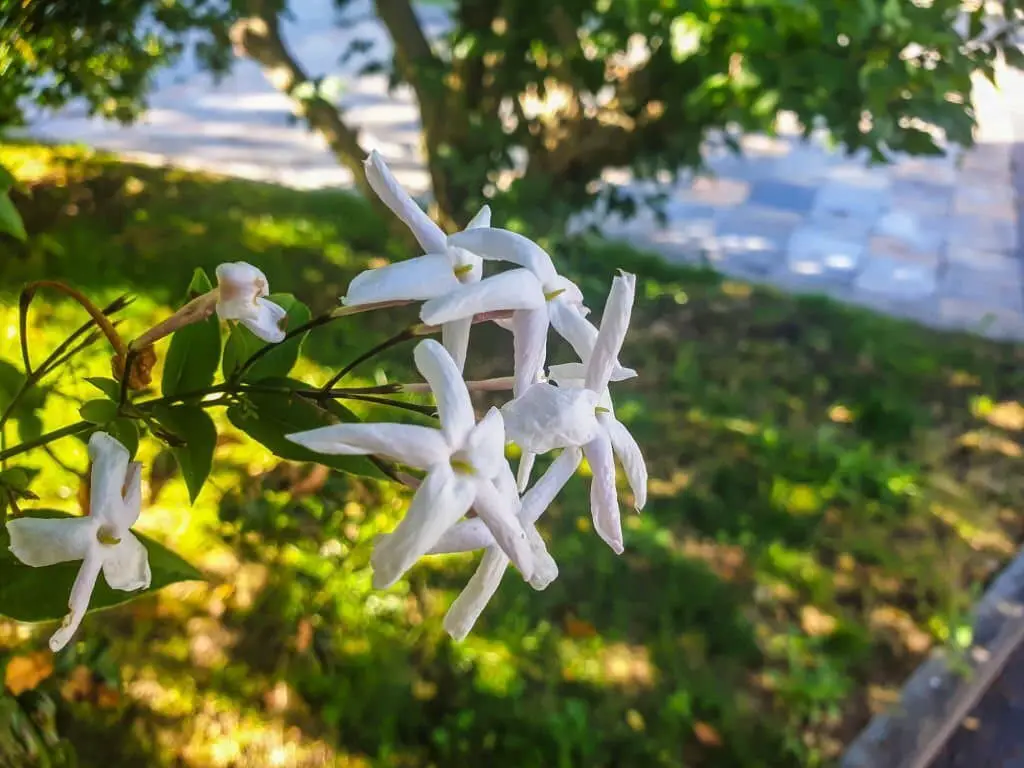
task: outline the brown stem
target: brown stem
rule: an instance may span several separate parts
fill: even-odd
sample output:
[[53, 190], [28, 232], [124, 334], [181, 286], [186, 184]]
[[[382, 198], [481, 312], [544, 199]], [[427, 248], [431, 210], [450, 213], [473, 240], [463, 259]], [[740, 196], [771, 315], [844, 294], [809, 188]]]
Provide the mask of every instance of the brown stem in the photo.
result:
[[89, 300], [86, 296], [76, 289], [58, 281], [42, 280], [30, 283], [23, 291], [23, 296], [29, 297], [25, 300], [26, 308], [38, 288], [51, 288], [63, 293], [78, 302], [87, 312], [109, 341], [117, 354], [123, 358], [127, 353], [127, 347], [117, 332], [114, 326], [107, 316]]
[[273, 0], [244, 0], [243, 7], [247, 15], [236, 22], [231, 29], [230, 36], [235, 48], [259, 64], [269, 82], [279, 91], [293, 98], [297, 110], [310, 126], [326, 140], [332, 152], [341, 164], [352, 172], [357, 187], [371, 201], [378, 200], [366, 181], [362, 166], [366, 153], [359, 144], [358, 133], [343, 121], [339, 112], [334, 106], [318, 95], [301, 99], [293, 97], [297, 88], [311, 79], [285, 45], [280, 34], [277, 5]]
[[140, 349], [150, 346], [162, 338], [189, 324], [206, 319], [215, 311], [219, 290], [214, 289], [195, 298], [169, 317], [151, 328], [141, 336], [130, 342], [129, 347], [133, 349]]
[[[467, 388], [470, 392], [491, 392], [512, 390], [515, 377], [507, 376], [480, 380], [465, 381]], [[400, 385], [400, 391], [408, 393], [430, 393], [430, 388], [428, 383], [410, 383]]]

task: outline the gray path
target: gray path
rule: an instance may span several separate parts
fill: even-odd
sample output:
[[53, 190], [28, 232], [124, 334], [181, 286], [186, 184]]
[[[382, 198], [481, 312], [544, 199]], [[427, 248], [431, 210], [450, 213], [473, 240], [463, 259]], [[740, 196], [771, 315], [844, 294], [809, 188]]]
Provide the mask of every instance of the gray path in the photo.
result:
[[[1015, 142], [1024, 141], [1024, 78], [1015, 73], [1001, 73], [1001, 91], [981, 81], [975, 90], [980, 119], [977, 147], [966, 155], [953, 151], [942, 159], [901, 159], [887, 168], [868, 168], [861, 158], [848, 159], [817, 141], [802, 145], [783, 115], [779, 137], [745, 136], [745, 158], [732, 157], [709, 142], [705, 150], [713, 175], [660, 189], [669, 195], [669, 223], [662, 228], [647, 214], [626, 222], [600, 217], [605, 234], [659, 250], [667, 259], [688, 262], [706, 261], [725, 273], [778, 285], [787, 290], [819, 292], [941, 327], [956, 327], [1000, 337], [1024, 338], [1024, 289], [1021, 278], [1019, 212], [1011, 165]], [[253, 63], [241, 60], [230, 78], [218, 85], [187, 61], [161, 76], [148, 116], [130, 128], [90, 119], [75, 109], [35, 120], [31, 132], [45, 138], [78, 142], [123, 153], [132, 158], [210, 170], [305, 188], [351, 184], [351, 177], [335, 163], [320, 141], [291, 119], [289, 100], [274, 91]], [[297, 19], [285, 25], [285, 38], [310, 73], [335, 75], [345, 84], [340, 103], [363, 132], [364, 147], [378, 149], [387, 157], [402, 182], [418, 194], [426, 190], [427, 178], [417, 153], [419, 128], [408, 90], [387, 94], [383, 77], [352, 78], [357, 59], [344, 69], [337, 60], [352, 37], [369, 38], [382, 47], [389, 43], [364, 0], [351, 3], [346, 16], [363, 20], [345, 30], [333, 25], [332, 0], [294, 1]], [[435, 5], [419, 9], [432, 33], [446, 28], [445, 10]], [[627, 173], [608, 172], [606, 181], [636, 189]]]

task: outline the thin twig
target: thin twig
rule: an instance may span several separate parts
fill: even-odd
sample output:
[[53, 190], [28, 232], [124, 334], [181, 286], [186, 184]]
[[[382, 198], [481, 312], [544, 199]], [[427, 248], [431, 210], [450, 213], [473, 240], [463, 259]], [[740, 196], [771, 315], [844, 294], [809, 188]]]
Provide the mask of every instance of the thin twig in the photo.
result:
[[416, 337], [415, 326], [405, 329], [375, 346], [358, 356], [331, 378], [321, 389], [325, 392], [332, 389], [336, 383], [362, 363], [374, 357], [384, 351], [399, 344]]
[[351, 394], [341, 394], [337, 395], [331, 395], [332, 399], [341, 399], [354, 400], [393, 407], [410, 411], [433, 417], [436, 416], [436, 408], [432, 406], [428, 406], [369, 395]]
[[232, 375], [232, 379], [236, 381], [260, 359], [281, 344], [303, 333], [331, 322], [338, 317], [332, 314], [319, 316], [287, 332], [281, 341], [263, 346], [247, 358], [242, 364]]

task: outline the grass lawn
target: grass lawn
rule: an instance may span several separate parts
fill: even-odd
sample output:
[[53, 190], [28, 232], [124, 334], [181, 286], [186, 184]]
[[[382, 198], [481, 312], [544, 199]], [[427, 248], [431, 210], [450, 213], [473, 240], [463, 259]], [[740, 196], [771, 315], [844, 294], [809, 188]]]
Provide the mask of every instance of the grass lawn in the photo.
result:
[[[638, 302], [623, 361], [642, 373], [616, 390], [617, 411], [645, 450], [652, 476], [649, 507], [626, 522], [626, 553], [618, 558], [591, 532], [584, 480], [575, 479], [543, 522], [562, 576], [542, 594], [509, 576], [468, 641], [452, 644], [441, 630], [441, 615], [474, 568], [473, 556], [433, 558], [388, 592], [371, 591], [367, 563], [372, 536], [392, 525], [406, 498], [399, 488], [277, 463], [258, 446], [224, 435], [213, 480], [193, 509], [154, 439], [140, 453], [151, 465], [141, 526], [206, 568], [209, 585], [188, 585], [86, 620], [80, 642], [39, 687], [59, 702], [59, 729], [74, 743], [82, 766], [433, 766], [827, 766], [935, 644], [969, 644], [967, 609], [1024, 538], [1021, 520], [1024, 347], [927, 330], [821, 300], [792, 298], [673, 266], [621, 246], [586, 242], [555, 254], [598, 312], [616, 266], [639, 274]], [[79, 151], [10, 144], [0, 148], [0, 161], [25, 183], [17, 202], [34, 237], [31, 246], [0, 245], [0, 357], [18, 365], [16, 295], [23, 281], [44, 277], [68, 280], [102, 303], [128, 290], [138, 299], [124, 317], [125, 333], [133, 336], [180, 298], [194, 267], [244, 259], [264, 269], [275, 291], [292, 291], [318, 311], [333, 306], [356, 271], [400, 255], [362, 201], [338, 192], [308, 192], [125, 164]], [[315, 331], [299, 371], [316, 382], [410, 318], [380, 313]], [[85, 447], [73, 437], [26, 461], [45, 470], [35, 485], [45, 504], [72, 509]], [[46, 427], [67, 423], [90, 392], [81, 376], [106, 373], [108, 354], [95, 347], [48, 397]], [[42, 353], [82, 320], [73, 306], [46, 293], [32, 315], [32, 344]], [[496, 328], [473, 346], [471, 376], [509, 372], [510, 336]], [[0, 623], [0, 661], [42, 647], [45, 636]], [[409, 376], [409, 347], [359, 371], [368, 381]], [[571, 359], [560, 346], [551, 361]]]

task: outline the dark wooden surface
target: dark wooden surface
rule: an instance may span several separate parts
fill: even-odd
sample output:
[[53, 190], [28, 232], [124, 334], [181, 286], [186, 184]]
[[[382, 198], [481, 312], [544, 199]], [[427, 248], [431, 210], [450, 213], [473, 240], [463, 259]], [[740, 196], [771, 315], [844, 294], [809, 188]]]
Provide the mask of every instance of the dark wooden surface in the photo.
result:
[[932, 763], [931, 768], [1024, 768], [1024, 646], [1016, 651], [986, 694], [950, 739], [940, 756]]

